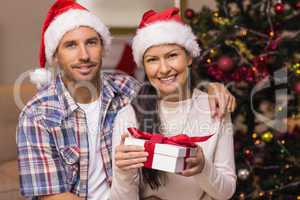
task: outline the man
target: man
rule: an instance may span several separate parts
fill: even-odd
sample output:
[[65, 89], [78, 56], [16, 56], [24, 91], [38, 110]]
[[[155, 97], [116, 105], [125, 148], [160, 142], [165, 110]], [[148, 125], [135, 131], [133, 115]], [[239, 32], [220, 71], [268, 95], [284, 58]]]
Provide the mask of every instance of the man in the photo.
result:
[[[109, 199], [109, 189], [111, 182], [112, 171], [111, 166], [111, 138], [113, 122], [117, 112], [133, 98], [140, 85], [137, 81], [130, 77], [118, 74], [100, 74], [103, 56], [110, 46], [111, 36], [106, 26], [94, 15], [80, 5], [71, 0], [57, 0], [49, 11], [43, 27], [42, 42], [40, 54], [40, 64], [42, 68], [34, 74], [33, 80], [43, 81], [42, 76], [47, 74], [44, 68], [46, 60], [50, 65], [58, 65], [61, 72], [49, 85], [41, 88], [36, 95], [25, 107], [20, 115], [17, 131], [17, 140], [20, 176], [20, 189], [23, 196], [35, 199], [50, 200], [66, 200], [87, 199], [96, 200]], [[219, 113], [223, 113], [227, 103], [227, 107], [234, 107], [234, 99], [230, 94], [226, 93], [219, 98], [231, 97], [226, 102], [211, 98], [211, 105], [220, 105]], [[224, 87], [216, 86], [224, 93]]]

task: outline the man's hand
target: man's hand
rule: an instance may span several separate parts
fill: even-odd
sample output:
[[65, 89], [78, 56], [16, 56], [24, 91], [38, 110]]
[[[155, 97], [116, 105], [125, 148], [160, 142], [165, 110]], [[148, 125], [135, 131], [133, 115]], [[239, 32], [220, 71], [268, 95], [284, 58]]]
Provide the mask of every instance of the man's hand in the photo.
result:
[[235, 98], [227, 89], [223, 84], [217, 83], [209, 83], [208, 85], [207, 92], [208, 92], [210, 108], [212, 116], [213, 117], [223, 118], [227, 112], [232, 112], [234, 111], [236, 106], [236, 102]]
[[283, 119], [285, 120], [283, 121], [286, 126], [288, 134], [289, 133], [293, 133], [296, 129], [300, 127], [300, 118], [285, 118], [287, 119]]

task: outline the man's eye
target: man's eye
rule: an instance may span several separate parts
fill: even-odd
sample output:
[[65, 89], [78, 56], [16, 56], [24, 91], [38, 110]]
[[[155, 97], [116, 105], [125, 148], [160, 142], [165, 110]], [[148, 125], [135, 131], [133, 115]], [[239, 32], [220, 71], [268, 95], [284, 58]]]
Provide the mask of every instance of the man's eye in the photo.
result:
[[67, 48], [73, 48], [77, 45], [74, 43], [68, 43], [64, 46]]

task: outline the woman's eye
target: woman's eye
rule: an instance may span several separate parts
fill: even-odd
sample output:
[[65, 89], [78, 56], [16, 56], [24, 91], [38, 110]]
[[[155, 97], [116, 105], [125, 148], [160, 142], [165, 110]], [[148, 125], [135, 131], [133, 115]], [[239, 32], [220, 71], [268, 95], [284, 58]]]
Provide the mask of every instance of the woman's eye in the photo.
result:
[[148, 63], [154, 62], [158, 59], [152, 58], [148, 59], [145, 61]]
[[90, 40], [92, 41], [88, 41], [88, 45], [96, 45], [97, 43], [97, 41], [95, 40]]
[[178, 54], [177, 53], [173, 53], [169, 55], [169, 58], [173, 58], [178, 56]]

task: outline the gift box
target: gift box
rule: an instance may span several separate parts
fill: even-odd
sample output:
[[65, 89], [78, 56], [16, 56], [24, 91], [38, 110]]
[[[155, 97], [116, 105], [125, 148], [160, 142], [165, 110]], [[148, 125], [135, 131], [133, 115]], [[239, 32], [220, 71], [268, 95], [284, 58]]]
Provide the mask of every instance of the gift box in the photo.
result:
[[[177, 146], [169, 144], [162, 144], [156, 143], [158, 144], [154, 144], [154, 154], [148, 156], [148, 160], [145, 163], [145, 167], [163, 171], [175, 173], [183, 171], [185, 168], [185, 158], [193, 156], [197, 155], [196, 154], [196, 148], [185, 147]], [[146, 140], [129, 137], [125, 139], [125, 145], [133, 145], [144, 146]], [[150, 163], [151, 165], [147, 165], [147, 163]]]
[[167, 137], [160, 134], [143, 132], [135, 128], [128, 128], [129, 131], [133, 137], [126, 137], [124, 144], [127, 145], [133, 145], [144, 146], [146, 151], [149, 153], [147, 160], [144, 164], [144, 167], [164, 171], [174, 173], [182, 172], [186, 167], [185, 159], [189, 157], [196, 156], [197, 148], [196, 142], [200, 142], [205, 141], [211, 137], [211, 135], [206, 136], [202, 137], [188, 137], [187, 135], [181, 134], [170, 137]]

